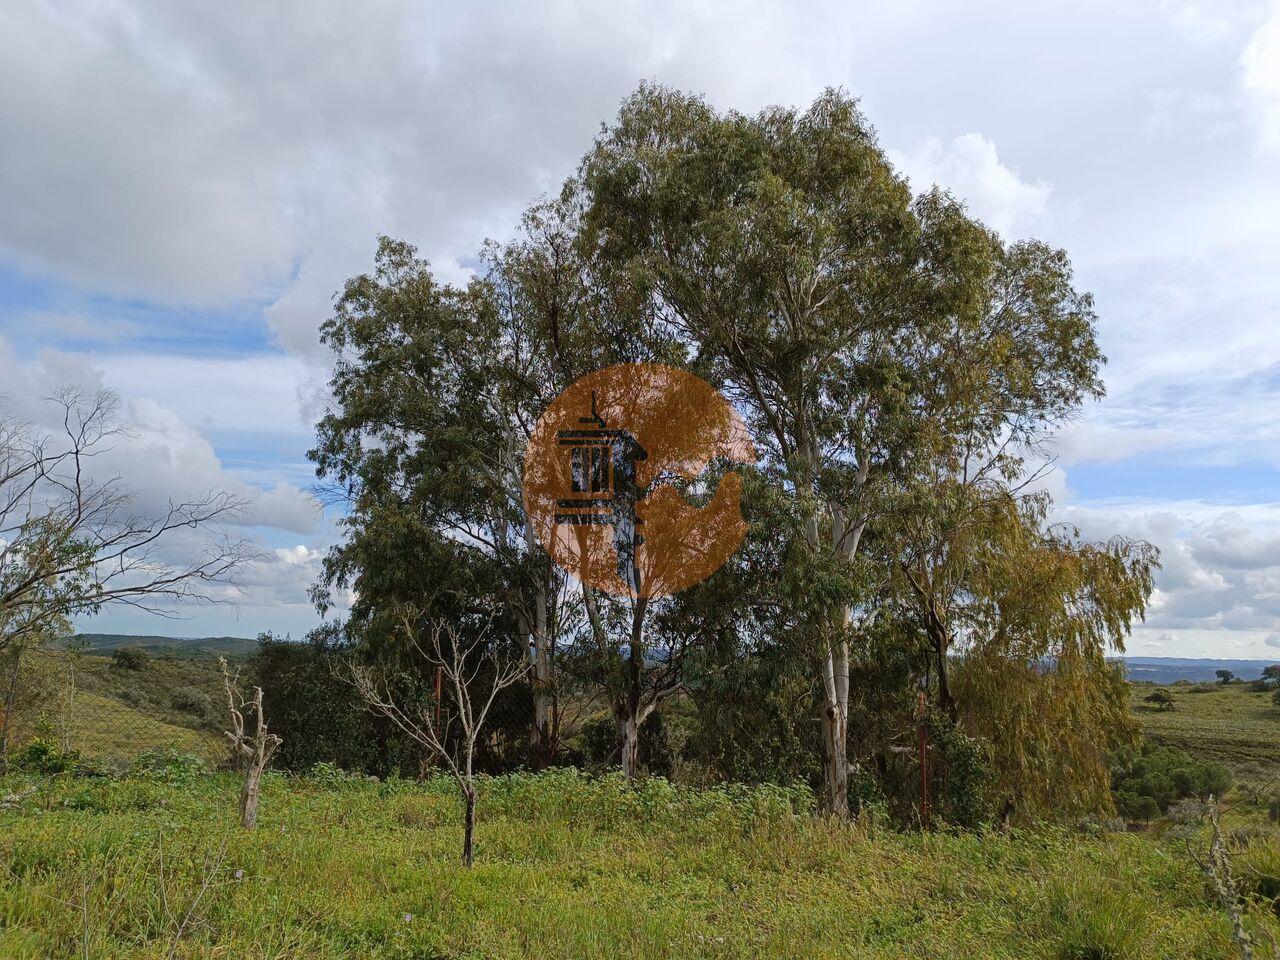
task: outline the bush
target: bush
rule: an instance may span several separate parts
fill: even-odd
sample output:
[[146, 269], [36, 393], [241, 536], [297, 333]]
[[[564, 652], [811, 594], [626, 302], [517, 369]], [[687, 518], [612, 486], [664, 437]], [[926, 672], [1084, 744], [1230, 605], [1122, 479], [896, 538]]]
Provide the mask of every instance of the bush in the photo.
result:
[[[335, 626], [314, 630], [303, 643], [261, 634], [258, 639], [258, 647], [249, 664], [254, 684], [264, 688], [266, 714], [272, 731], [284, 739], [273, 760], [273, 766], [296, 773], [309, 772], [317, 763], [328, 762], [344, 769], [386, 776], [396, 770], [416, 773], [420, 768], [424, 750], [385, 719], [368, 712], [353, 685], [340, 676], [341, 661], [352, 650]], [[406, 678], [393, 693], [404, 703], [415, 702], [425, 691], [412, 689], [410, 678]]]
[[1228, 770], [1218, 764], [1198, 761], [1181, 751], [1147, 744], [1139, 755], [1130, 754], [1112, 762], [1112, 792], [1118, 811], [1132, 819], [1150, 820], [1154, 815], [1143, 798], [1153, 801], [1159, 813], [1165, 812], [1176, 801], [1191, 797], [1204, 799], [1210, 796], [1221, 796], [1231, 787], [1232, 779]]
[[370, 778], [360, 774], [348, 772], [332, 762], [323, 761], [314, 764], [306, 774], [307, 779], [324, 788], [331, 789], [350, 784], [368, 782]]
[[112, 665], [119, 669], [135, 671], [143, 670], [150, 661], [150, 653], [136, 646], [123, 646], [116, 649], [112, 654]]
[[[583, 723], [576, 739], [576, 747], [586, 767], [596, 769], [616, 767], [620, 761], [622, 738], [614, 719], [605, 713], [590, 718]], [[639, 763], [642, 770], [654, 776], [671, 777], [673, 763], [673, 756], [661, 712], [656, 710], [640, 726]]]
[[178, 711], [191, 714], [200, 717], [206, 717], [211, 715], [213, 711], [212, 701], [204, 691], [189, 686], [179, 688], [171, 694], [170, 701], [173, 708]]
[[173, 746], [147, 749], [142, 751], [136, 756], [132, 765], [132, 771], [135, 776], [172, 784], [183, 784], [190, 783], [208, 772], [208, 766], [204, 759], [197, 755], [180, 751]]
[[76, 772], [81, 766], [82, 761], [78, 752], [73, 750], [64, 751], [52, 737], [37, 737], [15, 755], [12, 759], [12, 764], [17, 769], [45, 776]]
[[1161, 810], [1157, 802], [1153, 797], [1136, 793], [1130, 790], [1122, 790], [1116, 794], [1115, 799], [1117, 810], [1126, 820], [1149, 822], [1160, 815]]
[[936, 791], [940, 778], [944, 792], [935, 798], [938, 814], [948, 823], [963, 827], [975, 827], [993, 817], [990, 785], [992, 780], [991, 762], [988, 750], [982, 742], [966, 735], [942, 715], [930, 712], [928, 720], [931, 762], [936, 768], [932, 776]]

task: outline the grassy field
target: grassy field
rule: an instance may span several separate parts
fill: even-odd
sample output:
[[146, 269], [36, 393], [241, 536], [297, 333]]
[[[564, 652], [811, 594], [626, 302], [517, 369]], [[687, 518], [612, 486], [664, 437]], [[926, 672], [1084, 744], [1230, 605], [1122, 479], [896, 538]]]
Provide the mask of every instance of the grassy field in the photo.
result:
[[[1166, 822], [1147, 833], [1087, 833], [1060, 828], [1004, 833], [901, 833], [872, 817], [839, 827], [810, 816], [807, 790], [692, 791], [652, 779], [637, 789], [570, 771], [496, 778], [483, 784], [475, 869], [458, 865], [462, 817], [451, 782], [369, 782], [330, 772], [308, 777], [267, 776], [259, 831], [246, 834], [236, 823], [237, 781], [228, 775], [159, 770], [143, 776], [38, 779], [21, 773], [0, 778], [0, 958], [268, 958], [277, 959], [565, 957], [1037, 958], [1063, 960], [1233, 957], [1228, 924], [1183, 842]], [[1262, 939], [1280, 936], [1280, 835], [1265, 821], [1266, 783], [1280, 768], [1280, 707], [1243, 685], [1197, 688], [1174, 685], [1175, 709], [1156, 712], [1141, 701], [1153, 688], [1137, 685], [1132, 699], [1150, 740], [1228, 765], [1242, 785], [1229, 797], [1250, 929]], [[197, 752], [207, 744], [209, 721], [174, 707], [173, 689], [218, 691], [211, 663], [155, 660], [142, 671], [122, 671], [101, 658], [79, 659], [71, 739], [89, 755], [126, 758], [143, 746], [172, 745]]]
[[[1176, 747], [1198, 758], [1226, 765], [1238, 780], [1247, 785], [1260, 786], [1280, 776], [1280, 706], [1273, 702], [1271, 692], [1253, 692], [1248, 684], [1178, 684], [1162, 687], [1173, 694], [1175, 702], [1171, 710], [1157, 710], [1143, 701], [1157, 686], [1136, 683], [1131, 689], [1133, 709], [1142, 722], [1145, 738], [1162, 746]], [[1280, 796], [1280, 783], [1276, 783], [1276, 793]]]
[[23, 655], [22, 680], [34, 693], [27, 707], [16, 714], [11, 725], [12, 742], [19, 746], [34, 736], [42, 724], [60, 741], [88, 757], [115, 764], [128, 761], [147, 748], [170, 746], [212, 759], [226, 756], [222, 714], [225, 704], [220, 668], [214, 660], [152, 658], [142, 670], [126, 670], [112, 665], [109, 657], [69, 655], [59, 651], [31, 651]]
[[[868, 821], [843, 828], [809, 816], [807, 794], [770, 789], [737, 793], [680, 791], [656, 779], [633, 791], [614, 778], [592, 780], [571, 771], [488, 780], [481, 796], [476, 867], [459, 866], [460, 812], [451, 784], [267, 778], [259, 831], [247, 834], [235, 825], [236, 782], [219, 774], [174, 784], [150, 780], [0, 781], [0, 898], [0, 956], [7, 958], [390, 958], [787, 957], [824, 958], [1223, 958], [1231, 954], [1228, 924], [1206, 895], [1205, 883], [1188, 858], [1143, 836], [1120, 833], [1093, 837], [1057, 830], [1012, 834], [902, 834]], [[1251, 852], [1260, 877], [1280, 872], [1280, 846], [1260, 840]], [[1280, 932], [1272, 912], [1257, 905], [1247, 919], [1254, 932]]]

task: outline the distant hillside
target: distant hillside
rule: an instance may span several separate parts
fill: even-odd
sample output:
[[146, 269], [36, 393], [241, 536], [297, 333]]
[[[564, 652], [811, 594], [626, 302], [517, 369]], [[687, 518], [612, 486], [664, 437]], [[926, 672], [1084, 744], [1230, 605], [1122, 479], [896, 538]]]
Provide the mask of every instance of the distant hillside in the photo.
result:
[[1251, 660], [1179, 658], [1165, 657], [1127, 657], [1123, 658], [1130, 681], [1167, 684], [1185, 681], [1195, 683], [1216, 681], [1215, 671], [1221, 669], [1230, 670], [1239, 679], [1252, 680], [1260, 677], [1264, 668], [1274, 663], [1280, 663], [1280, 656], [1275, 660]]
[[108, 655], [120, 646], [135, 646], [145, 649], [154, 656], [193, 659], [220, 655], [229, 657], [246, 656], [253, 653], [258, 645], [256, 639], [233, 637], [181, 638], [175, 637], [82, 633], [73, 638], [76, 644], [86, 644], [86, 652], [92, 655]]

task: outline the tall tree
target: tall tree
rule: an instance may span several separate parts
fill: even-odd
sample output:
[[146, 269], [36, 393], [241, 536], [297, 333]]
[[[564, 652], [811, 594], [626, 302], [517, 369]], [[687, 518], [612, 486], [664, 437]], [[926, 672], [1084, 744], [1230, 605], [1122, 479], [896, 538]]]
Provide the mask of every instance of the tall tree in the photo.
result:
[[[508, 324], [484, 283], [461, 290], [440, 284], [410, 245], [384, 238], [378, 248], [375, 273], [350, 279], [321, 335], [338, 359], [331, 384], [333, 402], [318, 426], [317, 446], [311, 453], [319, 476], [348, 507], [346, 540], [331, 551], [315, 597], [323, 605], [330, 589], [351, 585], [359, 596], [351, 620], [360, 638], [394, 641], [400, 625], [389, 613], [402, 603], [416, 603], [443, 590], [438, 578], [446, 568], [460, 595], [490, 592], [501, 600], [507, 622], [517, 628], [532, 668], [535, 710], [530, 747], [530, 762], [542, 766], [554, 751], [553, 689], [550, 672], [558, 635], [564, 579], [528, 535], [520, 504], [520, 457], [526, 425], [535, 417], [537, 398], [518, 394], [518, 374], [529, 361], [529, 345], [521, 330]], [[463, 567], [453, 562], [461, 550]]]
[[[772, 108], [754, 116], [718, 114], [697, 98], [646, 85], [625, 103], [617, 123], [603, 132], [584, 162], [582, 178], [592, 200], [589, 220], [607, 253], [651, 287], [663, 316], [686, 337], [749, 419], [778, 485], [794, 500], [793, 619], [809, 650], [823, 747], [824, 806], [837, 816], [847, 813], [850, 648], [875, 612], [881, 571], [859, 558], [866, 532], [890, 538], [906, 488], [924, 464], [954, 464], [980, 422], [980, 441], [994, 442], [1050, 398], [1066, 406], [1097, 389], [1091, 301], [1072, 290], [1066, 257], [1039, 244], [1008, 246], [937, 190], [913, 199], [908, 184], [894, 173], [852, 99], [830, 90], [805, 111]], [[959, 403], [974, 391], [987, 402]]]
[[964, 657], [959, 660], [955, 695], [961, 727], [991, 745], [996, 783], [1011, 812], [1024, 817], [1104, 811], [1112, 808], [1106, 756], [1121, 746], [1132, 746], [1137, 736], [1122, 668], [1106, 659], [1112, 651], [1121, 651], [1132, 624], [1143, 615], [1158, 559], [1151, 545], [1118, 537], [1102, 543], [1084, 542], [1075, 529], [1045, 525], [1041, 507], [1009, 504], [1002, 527], [990, 537], [982, 558], [971, 566], [963, 602], [949, 605], [955, 617], [946, 625], [957, 634]]
[[421, 557], [462, 550], [471, 583], [456, 585], [458, 595], [495, 597], [526, 654], [533, 704], [530, 759], [535, 768], [549, 762], [555, 751], [559, 728], [557, 658], [578, 634], [585, 606], [599, 603], [589, 594], [584, 598], [539, 543], [522, 501], [524, 451], [541, 412], [565, 387], [585, 373], [618, 362], [666, 359], [645, 320], [645, 299], [633, 286], [615, 283], [608, 270], [589, 266], [571, 187], [561, 199], [537, 204], [524, 216], [520, 238], [504, 246], [488, 244], [482, 256], [486, 272], [463, 289], [440, 284], [408, 244], [383, 238], [378, 249], [375, 273], [350, 279], [321, 335], [338, 359], [331, 385], [334, 400], [317, 428], [316, 473], [348, 507], [346, 541], [332, 550], [314, 596], [322, 606], [332, 590], [352, 586], [358, 596], [352, 617], [356, 632], [392, 638], [397, 634], [385, 611], [441, 591], [436, 570], [428, 578]]

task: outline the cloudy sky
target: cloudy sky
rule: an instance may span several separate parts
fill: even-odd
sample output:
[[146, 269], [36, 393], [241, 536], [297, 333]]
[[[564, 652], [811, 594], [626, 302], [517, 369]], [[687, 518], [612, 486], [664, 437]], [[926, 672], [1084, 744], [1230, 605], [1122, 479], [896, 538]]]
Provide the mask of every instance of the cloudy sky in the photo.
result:
[[618, 102], [644, 78], [702, 92], [723, 108], [806, 103], [828, 84], [856, 94], [888, 150], [918, 190], [939, 182], [1009, 237], [1035, 236], [1068, 248], [1083, 286], [1096, 294], [1109, 395], [1062, 436], [1054, 485], [1061, 515], [1095, 537], [1121, 532], [1153, 540], [1165, 555], [1148, 623], [1135, 633], [1130, 653], [1280, 658], [1280, 9], [1276, 2], [866, 3], [498, 3], [177, 3], [110, 0], [9, 4], [0, 9], [0, 394], [33, 419], [53, 383], [105, 384], [120, 394], [132, 436], [110, 459], [147, 505], [222, 486], [256, 498], [243, 522], [265, 555], [243, 578], [236, 607], [193, 609], [176, 624], [128, 611], [103, 612], [89, 627], [98, 631], [252, 635], [265, 628], [300, 635], [318, 620], [305, 595], [335, 526], [312, 502], [306, 452], [327, 369], [315, 335], [343, 278], [368, 268], [380, 232], [412, 240], [446, 278], [464, 280], [482, 239], [507, 237], [521, 208], [564, 178]]

